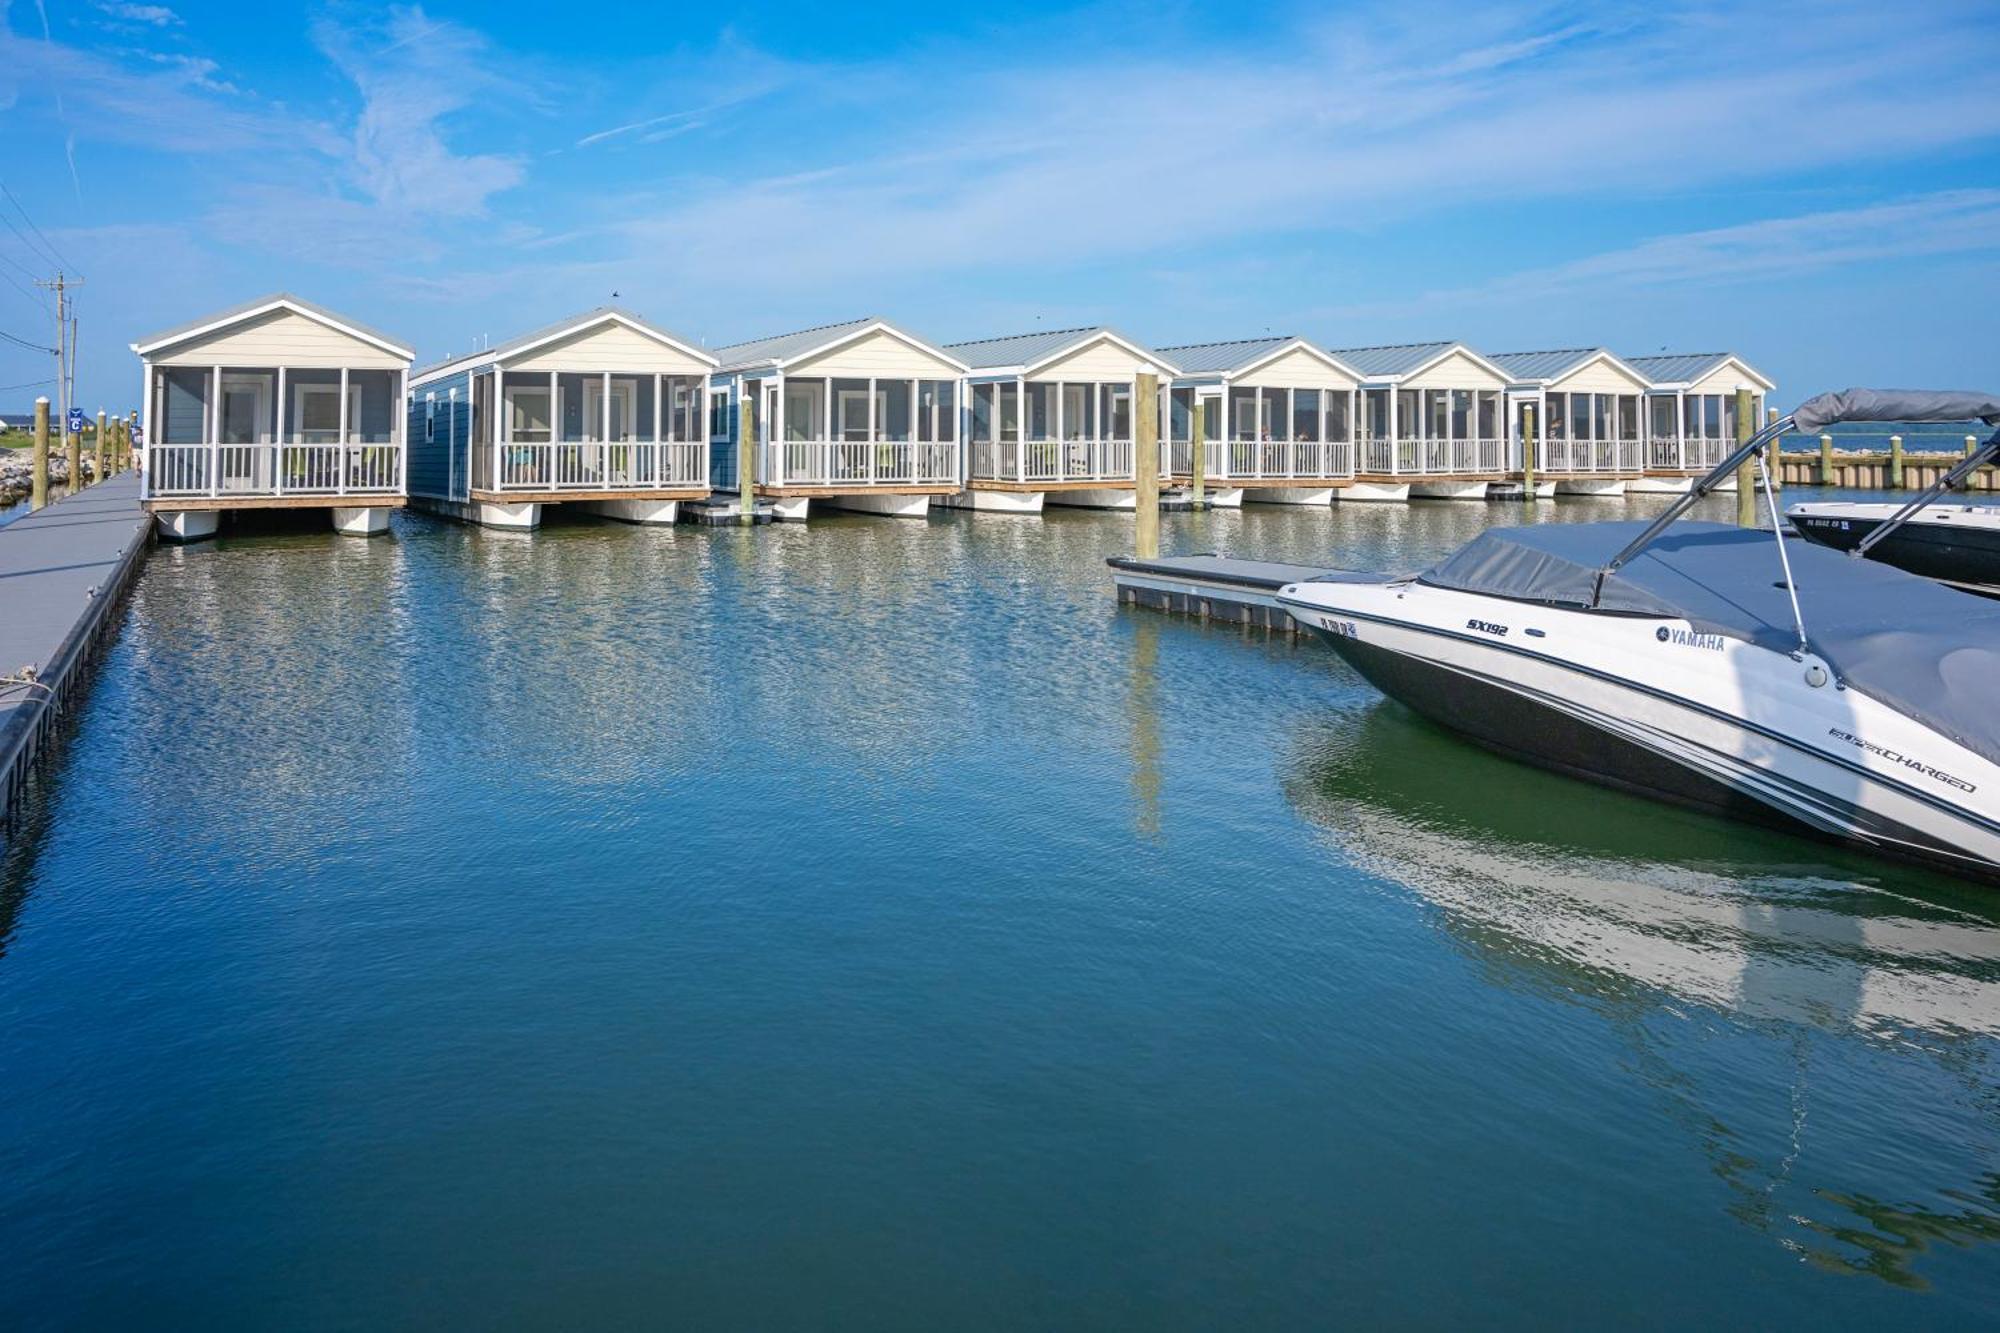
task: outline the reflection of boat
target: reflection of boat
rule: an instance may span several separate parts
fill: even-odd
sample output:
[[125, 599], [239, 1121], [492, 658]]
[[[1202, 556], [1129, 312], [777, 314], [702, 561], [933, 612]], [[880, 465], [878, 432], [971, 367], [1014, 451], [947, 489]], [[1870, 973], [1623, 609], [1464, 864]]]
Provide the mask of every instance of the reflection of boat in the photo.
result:
[[1460, 930], [1526, 971], [1559, 971], [1568, 989], [1594, 994], [1638, 983], [1664, 995], [1754, 1017], [1821, 1028], [2000, 1036], [2000, 923], [1952, 904], [1957, 891], [1939, 880], [1928, 903], [1902, 883], [1893, 894], [1858, 881], [1867, 864], [1773, 831], [1754, 833], [1692, 815], [1674, 816], [1621, 794], [1520, 772], [1501, 759], [1467, 755], [1451, 738], [1393, 712], [1372, 710], [1345, 743], [1323, 745], [1286, 784], [1289, 798], [1363, 868], [1405, 885], [1452, 915]]
[[1723, 524], [1673, 523], [1721, 477], [1783, 431], [1894, 410], [1904, 419], [2000, 418], [2000, 398], [1852, 393], [1816, 398], [1747, 442], [1652, 523], [1561, 524], [1491, 529], [1419, 577], [1331, 574], [1283, 588], [1278, 600], [1388, 695], [1492, 748], [1559, 770], [1680, 803], [1738, 815], [1783, 816], [1817, 832], [1976, 877], [2000, 880], [2000, 611], [1901, 571]]
[[[1627, 1130], [1676, 1125], [1707, 1157], [1728, 1215], [1817, 1267], [1921, 1287], [1926, 1251], [2000, 1239], [2000, 1185], [1971, 1144], [1988, 1140], [1993, 1038], [2000, 1033], [2000, 928], [1987, 897], [1950, 881], [1871, 887], [1867, 860], [1773, 831], [1729, 825], [1537, 773], [1473, 750], [1399, 710], [1376, 709], [1334, 722], [1300, 746], [1284, 782], [1288, 800], [1338, 854], [1425, 902], [1431, 924], [1478, 965], [1473, 975], [1502, 990], [1588, 1009], [1598, 1022], [1561, 1028], [1583, 1050], [1601, 1033], [1623, 1052], [1600, 1066], [1659, 1116]], [[1911, 1133], [1912, 1118], [1942, 1151], [1896, 1154], [1886, 1169], [1876, 1149]], [[1896, 1096], [1857, 1071], [1897, 1070]], [[1679, 1160], [1674, 1146], [1654, 1145], [1658, 1163]]]
[[[1904, 570], [1986, 595], [2000, 595], [2000, 506], [1928, 505], [1912, 513], [1869, 550], [1870, 557]], [[1809, 502], [1790, 505], [1785, 513], [1795, 529], [1807, 540], [1842, 551], [1852, 551], [1907, 507], [1899, 502], [1857, 503]]]

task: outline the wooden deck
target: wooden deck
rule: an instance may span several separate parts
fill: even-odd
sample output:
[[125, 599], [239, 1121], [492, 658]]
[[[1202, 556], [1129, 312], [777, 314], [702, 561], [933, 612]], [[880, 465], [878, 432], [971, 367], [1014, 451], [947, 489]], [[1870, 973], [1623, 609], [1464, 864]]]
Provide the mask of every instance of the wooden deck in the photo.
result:
[[162, 497], [140, 502], [146, 513], [276, 509], [331, 508], [400, 508], [406, 506], [407, 498], [399, 495], [368, 494], [351, 496], [329, 495], [300, 496], [296, 495], [223, 497]]

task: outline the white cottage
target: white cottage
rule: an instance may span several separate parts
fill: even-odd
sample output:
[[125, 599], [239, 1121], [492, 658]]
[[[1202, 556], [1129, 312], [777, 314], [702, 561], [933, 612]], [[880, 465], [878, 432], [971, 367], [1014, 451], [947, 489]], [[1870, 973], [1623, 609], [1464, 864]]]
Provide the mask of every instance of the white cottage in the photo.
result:
[[952, 502], [968, 508], [1037, 513], [1045, 504], [1133, 510], [1136, 492], [1134, 401], [1141, 372], [1170, 380], [1180, 373], [1173, 361], [1110, 328], [1097, 326], [948, 344], [945, 351], [967, 364], [969, 464], [965, 493]]
[[[1718, 353], [1654, 355], [1628, 358], [1629, 364], [1649, 381], [1648, 418], [1651, 437], [1662, 442], [1671, 440], [1678, 468], [1693, 476], [1707, 472], [1722, 461], [1737, 439], [1737, 390], [1748, 389], [1752, 402], [1751, 432], [1764, 422], [1768, 395], [1775, 391], [1775, 383], [1734, 353]], [[1733, 480], [1725, 482], [1722, 489], [1733, 488]]]
[[1336, 489], [1351, 485], [1355, 474], [1354, 428], [1357, 417], [1360, 374], [1329, 353], [1296, 336], [1254, 339], [1160, 348], [1160, 353], [1180, 368], [1170, 390], [1165, 414], [1168, 462], [1163, 475], [1179, 483], [1191, 482], [1195, 455], [1191, 438], [1196, 406], [1202, 408], [1204, 478], [1212, 504], [1255, 502], [1325, 506]]
[[1507, 372], [1461, 342], [1439, 342], [1331, 350], [1331, 355], [1361, 375], [1360, 436], [1355, 483], [1337, 493], [1342, 500], [1398, 500], [1412, 497], [1484, 499], [1490, 484], [1503, 481], [1518, 466], [1506, 416]]
[[741, 494], [737, 457], [743, 402], [753, 404], [754, 496], [770, 502], [780, 520], [804, 521], [814, 500], [832, 507], [900, 517], [923, 517], [933, 497], [949, 496], [960, 488], [959, 408], [965, 365], [960, 359], [880, 318], [870, 317], [718, 348], [711, 421], [713, 486]]
[[1655, 486], [1647, 475], [1646, 396], [1650, 382], [1638, 370], [1604, 348], [1589, 348], [1495, 354], [1490, 359], [1514, 378], [1509, 393], [1514, 436], [1525, 445], [1529, 415], [1533, 418], [1535, 484], [1539, 493], [1617, 495], [1629, 490], [1686, 490], [1687, 478], [1662, 475]]
[[388, 511], [404, 504], [406, 462], [401, 405], [413, 352], [401, 341], [299, 298], [281, 292], [143, 338], [130, 345], [143, 364], [143, 503], [169, 539], [189, 541], [214, 535], [224, 512], [249, 509], [322, 508], [330, 511], [336, 530], [358, 536], [386, 531]]
[[638, 523], [673, 523], [679, 503], [709, 494], [708, 381], [717, 359], [694, 343], [622, 309], [601, 307], [484, 350], [444, 361], [415, 374], [408, 406], [411, 500], [413, 505], [492, 527], [532, 530], [548, 504], [571, 505], [602, 516]]

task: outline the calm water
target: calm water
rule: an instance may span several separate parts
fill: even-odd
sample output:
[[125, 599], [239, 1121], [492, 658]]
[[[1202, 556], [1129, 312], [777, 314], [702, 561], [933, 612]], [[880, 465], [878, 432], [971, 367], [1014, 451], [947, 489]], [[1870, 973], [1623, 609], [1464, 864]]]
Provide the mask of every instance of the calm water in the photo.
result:
[[[573, 523], [523, 539], [406, 516], [373, 543], [300, 533], [155, 552], [76, 730], [0, 865], [0, 1326], [174, 1326], [1293, 1327], [1341, 1324], [1965, 1325], [2000, 1301], [2000, 898], [1781, 835], [1667, 810], [1488, 757], [1412, 719], [1321, 651], [1114, 607], [1101, 558], [1129, 546], [1129, 517], [1057, 511], [1046, 517], [841, 518], [750, 533]], [[1426, 504], [1168, 516], [1167, 545], [1372, 566], [1420, 564], [1523, 506]], [[1657, 500], [1540, 504], [1544, 520], [1642, 512]]]

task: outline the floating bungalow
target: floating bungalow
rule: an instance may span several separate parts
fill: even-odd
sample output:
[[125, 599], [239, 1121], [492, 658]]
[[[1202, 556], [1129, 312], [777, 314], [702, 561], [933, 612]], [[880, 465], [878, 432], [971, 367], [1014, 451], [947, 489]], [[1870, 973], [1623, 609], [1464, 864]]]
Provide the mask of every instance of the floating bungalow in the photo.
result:
[[[1648, 380], [1648, 418], [1651, 437], [1660, 443], [1655, 457], [1675, 459], [1676, 468], [1696, 477], [1720, 463], [1737, 440], [1736, 392], [1747, 387], [1752, 393], [1753, 417], [1750, 427], [1753, 432], [1765, 419], [1767, 396], [1775, 390], [1775, 383], [1735, 354], [1723, 353], [1668, 354], [1627, 358], [1627, 363]], [[1733, 479], [1725, 482], [1720, 489], [1733, 489]]]
[[1359, 444], [1354, 483], [1337, 491], [1341, 500], [1401, 500], [1411, 497], [1484, 499], [1491, 484], [1504, 482], [1519, 465], [1505, 413], [1509, 373], [1461, 342], [1430, 343], [1329, 350], [1332, 357], [1361, 375]]
[[1355, 475], [1354, 428], [1361, 375], [1334, 356], [1295, 336], [1266, 338], [1161, 348], [1159, 353], [1180, 368], [1169, 392], [1166, 422], [1167, 461], [1162, 477], [1181, 485], [1192, 481], [1196, 453], [1191, 438], [1195, 406], [1202, 407], [1204, 484], [1211, 504], [1228, 505], [1245, 501], [1325, 506], [1337, 489], [1352, 485]]
[[1643, 374], [1606, 349], [1590, 348], [1494, 354], [1489, 359], [1510, 374], [1510, 417], [1516, 441], [1525, 441], [1527, 415], [1533, 411], [1534, 481], [1538, 494], [1618, 495], [1631, 490], [1686, 490], [1690, 479], [1675, 468], [1662, 468], [1656, 477], [1648, 474], [1645, 404], [1650, 383]]
[[709, 494], [708, 382], [717, 358], [690, 342], [621, 309], [599, 308], [484, 350], [453, 358], [420, 371], [412, 380], [407, 409], [411, 501], [419, 507], [495, 528], [526, 530], [539, 526], [544, 506], [559, 503], [633, 523], [673, 523], [681, 501], [705, 498]]
[[1105, 326], [1016, 335], [947, 345], [944, 350], [967, 366], [969, 465], [964, 493], [949, 502], [962, 507], [1020, 513], [1040, 512], [1044, 504], [1133, 510], [1136, 492], [1134, 404], [1139, 373], [1154, 373], [1164, 381], [1179, 377], [1179, 368], [1165, 357]]
[[188, 541], [214, 536], [223, 512], [283, 508], [326, 508], [337, 531], [360, 536], [386, 531], [388, 512], [406, 503], [406, 461], [402, 407], [413, 351], [400, 341], [295, 296], [280, 293], [248, 302], [131, 343], [143, 366], [143, 504], [169, 540]]
[[714, 489], [741, 493], [736, 446], [743, 402], [752, 403], [755, 475], [749, 479], [753, 496], [770, 502], [781, 520], [803, 522], [813, 501], [837, 508], [901, 517], [924, 517], [932, 498], [949, 496], [960, 489], [959, 405], [964, 363], [954, 355], [873, 316], [718, 348], [718, 368], [711, 380], [713, 394], [711, 476]]

